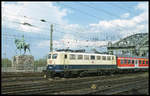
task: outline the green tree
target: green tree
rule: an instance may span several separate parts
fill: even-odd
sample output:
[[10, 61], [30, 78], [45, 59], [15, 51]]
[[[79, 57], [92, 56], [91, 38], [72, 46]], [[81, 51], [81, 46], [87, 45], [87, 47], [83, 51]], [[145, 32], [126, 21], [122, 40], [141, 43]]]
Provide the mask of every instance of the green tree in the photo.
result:
[[2, 58], [2, 62], [0, 63], [2, 63], [2, 67], [12, 67], [12, 63], [11, 60], [10, 60], [7, 58]]
[[47, 55], [45, 56], [44, 57], [34, 61], [35, 67], [45, 67], [47, 63]]

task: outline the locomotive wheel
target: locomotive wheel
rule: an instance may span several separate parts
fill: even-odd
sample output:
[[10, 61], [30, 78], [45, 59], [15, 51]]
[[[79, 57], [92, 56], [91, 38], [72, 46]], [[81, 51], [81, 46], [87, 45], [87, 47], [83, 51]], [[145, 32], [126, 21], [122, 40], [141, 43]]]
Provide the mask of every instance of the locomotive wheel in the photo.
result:
[[88, 72], [86, 71], [82, 72], [81, 72], [79, 76], [81, 77], [88, 76]]
[[71, 72], [69, 71], [64, 71], [63, 76], [65, 78], [69, 78], [67, 77], [71, 76]]

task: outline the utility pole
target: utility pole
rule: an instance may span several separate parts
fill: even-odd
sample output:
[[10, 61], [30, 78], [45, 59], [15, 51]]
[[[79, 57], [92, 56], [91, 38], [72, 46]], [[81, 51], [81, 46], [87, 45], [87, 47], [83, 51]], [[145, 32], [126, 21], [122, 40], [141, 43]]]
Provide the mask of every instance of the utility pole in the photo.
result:
[[54, 51], [53, 50], [53, 43], [52, 38], [53, 28], [53, 24], [51, 24], [51, 28], [50, 37], [50, 52]]

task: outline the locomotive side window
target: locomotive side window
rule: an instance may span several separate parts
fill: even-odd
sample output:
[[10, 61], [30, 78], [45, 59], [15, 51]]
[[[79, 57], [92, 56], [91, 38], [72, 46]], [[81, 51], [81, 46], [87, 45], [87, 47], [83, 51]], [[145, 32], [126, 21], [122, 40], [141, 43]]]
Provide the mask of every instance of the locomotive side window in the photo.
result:
[[93, 55], [91, 55], [91, 60], [95, 60], [95, 56]]
[[83, 55], [78, 55], [78, 60], [82, 60], [83, 59]]
[[132, 64], [134, 64], [134, 60], [132, 60]]
[[48, 57], [48, 59], [51, 59], [51, 54], [49, 54]]
[[97, 56], [97, 60], [100, 60], [101, 58], [101, 56]]
[[141, 64], [141, 60], [139, 60], [139, 64]]
[[145, 64], [145, 60], [143, 60], [143, 64]]
[[102, 56], [102, 59], [105, 60], [106, 60], [106, 56]]
[[107, 56], [107, 60], [111, 60], [111, 57], [109, 56]]
[[52, 57], [52, 59], [56, 59], [58, 54], [53, 54]]
[[75, 54], [71, 54], [69, 55], [70, 59], [71, 60], [75, 60], [76, 57]]
[[89, 60], [89, 55], [84, 55], [84, 60]]

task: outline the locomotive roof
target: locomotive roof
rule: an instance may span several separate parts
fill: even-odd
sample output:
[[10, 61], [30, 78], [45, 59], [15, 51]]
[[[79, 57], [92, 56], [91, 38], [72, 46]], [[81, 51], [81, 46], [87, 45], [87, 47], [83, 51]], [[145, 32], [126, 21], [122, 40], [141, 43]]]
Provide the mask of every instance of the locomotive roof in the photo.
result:
[[[62, 52], [55, 51], [52, 53], [62, 53], [75, 54], [82, 54], [95, 55], [105, 55], [114, 56], [116, 55], [104, 54], [93, 53], [83, 52], [68, 52], [60, 51]], [[51, 53], [50, 51], [49, 53]]]

